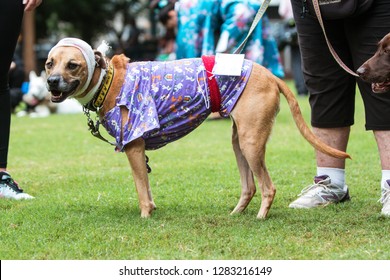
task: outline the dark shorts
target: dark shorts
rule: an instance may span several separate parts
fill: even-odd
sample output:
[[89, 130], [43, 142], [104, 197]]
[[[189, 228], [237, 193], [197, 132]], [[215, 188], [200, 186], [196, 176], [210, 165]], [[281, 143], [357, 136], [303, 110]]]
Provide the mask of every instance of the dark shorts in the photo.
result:
[[[310, 103], [312, 110], [311, 121], [312, 127], [325, 128], [347, 127], [354, 124], [355, 102], [356, 83], [357, 83], [364, 103], [367, 130], [390, 130], [390, 93], [380, 94], [373, 94], [370, 83], [365, 83], [344, 71], [335, 61], [330, 52], [314, 12], [310, 11], [301, 18], [302, 6], [302, 0], [292, 0], [293, 8], [298, 31], [302, 57], [302, 66], [306, 84], [310, 94]], [[376, 52], [378, 42], [390, 31], [390, 0], [376, 0], [371, 8], [363, 14], [354, 18], [340, 20], [324, 21], [328, 37], [335, 50], [346, 65], [354, 71]]]

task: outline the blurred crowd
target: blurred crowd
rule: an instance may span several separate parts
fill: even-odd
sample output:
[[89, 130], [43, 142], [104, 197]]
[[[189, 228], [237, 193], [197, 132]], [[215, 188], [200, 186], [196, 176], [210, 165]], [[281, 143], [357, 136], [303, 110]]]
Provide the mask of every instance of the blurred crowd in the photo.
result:
[[[261, 1], [253, 0], [154, 0], [149, 7], [155, 11], [156, 17], [165, 28], [165, 35], [160, 40], [157, 60], [167, 60], [196, 57], [218, 53], [233, 53], [247, 35], [257, 12], [261, 6]], [[292, 14], [291, 4], [289, 0], [280, 0], [279, 15], [281, 19], [277, 24], [270, 21], [266, 12], [258, 24], [242, 51], [246, 58], [256, 62], [267, 68], [275, 75], [281, 78], [286, 78], [284, 66], [286, 62], [282, 63], [281, 53], [288, 49], [288, 56], [284, 58], [292, 59], [287, 63], [295, 84], [297, 95], [307, 95], [307, 90], [304, 83], [301, 69], [300, 54], [295, 25]]]
[[[163, 40], [158, 59], [176, 59], [196, 57], [218, 53], [232, 53], [244, 39], [248, 33], [250, 27], [257, 12], [260, 7], [261, 2], [253, 0], [175, 0], [152, 1], [152, 6], [156, 11], [159, 19], [166, 29], [166, 36]], [[270, 23], [266, 14], [261, 20], [254, 31], [243, 50], [245, 57], [265, 66], [277, 76], [284, 77], [283, 69], [276, 41], [271, 33]]]

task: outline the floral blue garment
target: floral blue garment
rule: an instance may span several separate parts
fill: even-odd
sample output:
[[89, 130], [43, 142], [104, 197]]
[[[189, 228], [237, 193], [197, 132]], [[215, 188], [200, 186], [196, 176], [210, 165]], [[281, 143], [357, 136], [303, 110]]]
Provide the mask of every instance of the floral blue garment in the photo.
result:
[[[200, 125], [211, 112], [210, 95], [206, 78], [206, 70], [201, 58], [186, 59], [164, 62], [157, 62], [156, 61], [129, 63], [124, 84], [116, 100], [116, 106], [107, 113], [102, 120], [103, 125], [111, 136], [115, 137], [118, 150], [122, 151], [126, 144], [141, 137], [145, 140], [146, 150], [157, 149], [186, 135]], [[245, 59], [242, 69], [242, 76], [215, 76], [221, 95], [220, 114], [224, 117], [228, 117], [245, 87], [252, 69], [252, 62]], [[123, 127], [123, 137], [121, 133], [121, 126], [122, 122], [120, 106], [124, 106], [129, 110], [128, 121]]]
[[177, 49], [176, 52], [177, 59], [201, 57], [203, 55], [210, 55], [215, 54], [215, 33], [219, 28], [221, 21], [219, 14], [220, 0], [179, 0], [178, 22], [178, 26], [176, 38]]
[[[178, 30], [176, 40], [177, 49], [176, 54], [178, 59], [183, 58], [199, 57], [206, 54], [214, 54], [217, 52], [223, 52], [232, 53], [246, 37], [255, 16], [260, 7], [261, 2], [254, 0], [179, 0], [178, 23]], [[268, 69], [275, 75], [279, 77], [284, 77], [284, 73], [279, 54], [276, 42], [271, 33], [268, 17], [265, 14], [247, 42], [243, 52], [246, 58], [258, 63]]]

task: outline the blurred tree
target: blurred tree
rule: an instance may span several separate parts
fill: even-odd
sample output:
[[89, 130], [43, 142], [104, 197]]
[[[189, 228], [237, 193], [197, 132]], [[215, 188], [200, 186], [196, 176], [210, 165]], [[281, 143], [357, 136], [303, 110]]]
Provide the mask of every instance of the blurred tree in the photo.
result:
[[50, 38], [55, 42], [59, 37], [68, 36], [79, 37], [90, 43], [96, 36], [109, 32], [113, 32], [120, 43], [124, 30], [125, 26], [130, 24], [133, 19], [144, 9], [149, 6], [149, 1], [143, 0], [53, 0], [43, 1], [43, 3], [36, 13], [37, 38]]
[[30, 71], [37, 71], [36, 55], [34, 51], [35, 37], [35, 24], [34, 26], [35, 18], [35, 11], [30, 12], [26, 12], [24, 16], [23, 22], [22, 33], [22, 44], [23, 48], [22, 53], [24, 60], [24, 64], [25, 78], [27, 78]]
[[[145, 11], [150, 12], [148, 8], [151, 1], [143, 0], [43, 0], [42, 4], [30, 15], [25, 14], [25, 20], [23, 30], [23, 34], [26, 39], [23, 44], [24, 60], [28, 66], [26, 70], [27, 74], [31, 70], [39, 71], [43, 70], [43, 64], [46, 58], [48, 49], [54, 43], [60, 39], [67, 36], [80, 38], [91, 44], [100, 36], [110, 34], [114, 42], [113, 47], [121, 52], [128, 48], [128, 42], [124, 33], [134, 26], [135, 19], [142, 14], [145, 18]], [[34, 53], [34, 45], [37, 46]]]
[[106, 21], [113, 18], [112, 11], [110, 8], [110, 3], [117, 0], [50, 0], [48, 1], [43, 1], [41, 6], [36, 11], [36, 30], [37, 38], [49, 38], [56, 40], [61, 36], [73, 34], [72, 36], [82, 38], [89, 43], [98, 32], [105, 32], [108, 27]]

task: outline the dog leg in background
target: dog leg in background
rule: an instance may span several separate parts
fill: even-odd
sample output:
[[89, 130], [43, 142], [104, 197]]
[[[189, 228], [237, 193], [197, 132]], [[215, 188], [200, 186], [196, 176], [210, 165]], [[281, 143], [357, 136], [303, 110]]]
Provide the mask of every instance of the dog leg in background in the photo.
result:
[[233, 149], [236, 157], [237, 165], [239, 170], [241, 181], [242, 189], [240, 199], [238, 203], [234, 209], [230, 214], [240, 213], [244, 211], [252, 199], [256, 192], [256, 186], [254, 180], [253, 173], [250, 168], [248, 163], [241, 151], [239, 144], [239, 141], [237, 133], [237, 128], [233, 120], [233, 128], [232, 126], [233, 131], [232, 138]]

